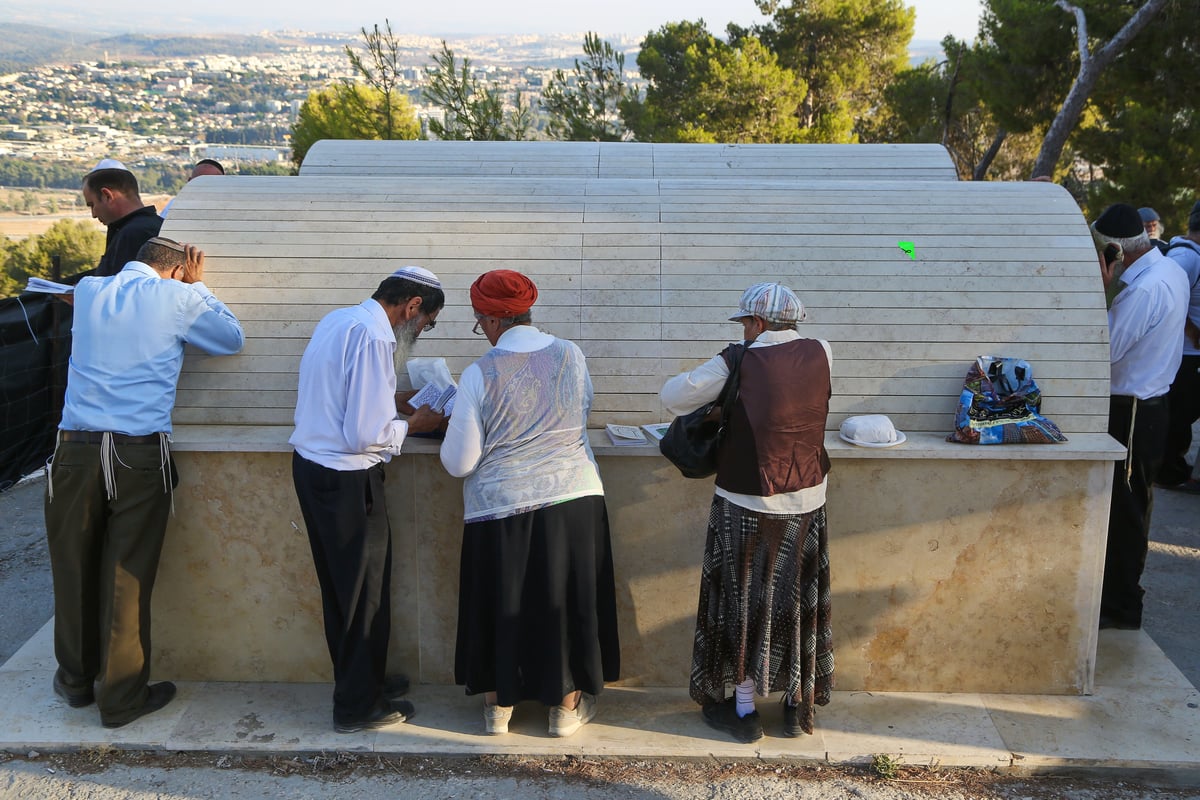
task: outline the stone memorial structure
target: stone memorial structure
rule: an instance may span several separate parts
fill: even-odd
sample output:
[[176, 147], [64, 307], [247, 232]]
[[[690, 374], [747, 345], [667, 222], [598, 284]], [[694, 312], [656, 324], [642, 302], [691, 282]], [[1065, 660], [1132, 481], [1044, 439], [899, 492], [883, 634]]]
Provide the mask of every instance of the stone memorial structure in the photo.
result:
[[[1061, 187], [1042, 183], [960, 183], [945, 175], [923, 145], [911, 150], [931, 174], [900, 178], [906, 148], [612, 144], [339, 142], [315, 145], [299, 177], [196, 179], [182, 191], [162, 234], [196, 244], [208, 254], [206, 281], [242, 320], [248, 341], [242, 354], [222, 359], [187, 358], [175, 412], [175, 451], [181, 474], [155, 596], [155, 678], [321, 682], [329, 679], [316, 581], [290, 476], [290, 434], [300, 356], [317, 320], [334, 307], [359, 303], [399, 264], [420, 264], [441, 276], [448, 300], [435, 331], [422, 336], [413, 355], [445, 358], [455, 377], [488, 346], [473, 334], [467, 287], [482, 271], [503, 266], [527, 273], [540, 287], [533, 323], [581, 345], [597, 390], [591, 425], [612, 524], [626, 684], [686, 686], [710, 481], [685, 480], [652, 447], [612, 447], [602, 425], [667, 421], [656, 394], [666, 378], [709, 358], [740, 332], [725, 319], [748, 284], [773, 279], [793, 286], [810, 310], [803, 334], [830, 340], [835, 357], [827, 446], [833, 462], [828, 499], [838, 689], [879, 691], [1085, 693], [1091, 689], [1112, 464], [1124, 450], [1107, 435], [1108, 333], [1095, 253], [1080, 209]], [[395, 548], [392, 662], [423, 683], [452, 683], [461, 507], [461, 484], [441, 470], [435, 440], [412, 439], [386, 469]], [[1070, 438], [1058, 445], [970, 446], [945, 442], [967, 367], [980, 354], [1019, 356], [1031, 362], [1044, 396], [1043, 410]], [[845, 416], [886, 413], [908, 440], [895, 448], [861, 448], [842, 441], [836, 432]], [[479, 147], [475, 171], [462, 159]]]

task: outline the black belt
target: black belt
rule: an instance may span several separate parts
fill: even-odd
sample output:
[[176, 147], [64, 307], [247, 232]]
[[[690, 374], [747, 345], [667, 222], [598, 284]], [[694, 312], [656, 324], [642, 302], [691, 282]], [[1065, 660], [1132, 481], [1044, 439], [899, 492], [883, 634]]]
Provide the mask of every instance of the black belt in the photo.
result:
[[1163, 394], [1152, 398], [1144, 399], [1139, 399], [1129, 395], [1115, 395], [1109, 395], [1112, 401], [1130, 405], [1136, 400], [1139, 406], [1149, 406], [1165, 404], [1168, 398], [1168, 394]]
[[[101, 444], [105, 432], [70, 430], [59, 430], [61, 441], [94, 444]], [[114, 442], [122, 444], [158, 444], [161, 434], [157, 433], [142, 435], [128, 435], [115, 432], [111, 434]]]

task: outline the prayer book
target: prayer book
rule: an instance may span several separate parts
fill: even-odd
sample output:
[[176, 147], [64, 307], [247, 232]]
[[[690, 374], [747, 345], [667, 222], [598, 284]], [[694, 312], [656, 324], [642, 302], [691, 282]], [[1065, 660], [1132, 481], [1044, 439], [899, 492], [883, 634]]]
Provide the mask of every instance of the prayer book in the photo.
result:
[[646, 436], [638, 426], [634, 425], [626, 425], [606, 424], [606, 431], [612, 443], [619, 446], [636, 445], [642, 445], [650, 443]]
[[663, 423], [657, 423], [642, 425], [642, 429], [646, 431], [654, 440], [658, 441], [662, 440], [671, 423], [665, 422]]
[[429, 405], [432, 410], [449, 416], [452, 412], [457, 388], [453, 383], [441, 389], [435, 384], [431, 382], [425, 384], [408, 402], [414, 409], [419, 408], [423, 405]]

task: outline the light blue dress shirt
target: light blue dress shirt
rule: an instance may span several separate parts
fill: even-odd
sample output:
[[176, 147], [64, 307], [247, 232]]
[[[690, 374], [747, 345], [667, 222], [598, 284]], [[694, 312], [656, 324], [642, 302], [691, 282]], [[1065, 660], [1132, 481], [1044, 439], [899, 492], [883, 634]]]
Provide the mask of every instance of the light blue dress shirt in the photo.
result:
[[[1176, 236], [1171, 241], [1172, 248], [1166, 256], [1177, 262], [1187, 275], [1190, 287], [1189, 303], [1187, 317], [1194, 324], [1200, 327], [1200, 245], [1181, 236]], [[1200, 350], [1185, 333], [1184, 340], [1183, 355], [1187, 356], [1200, 355]]]
[[228, 355], [240, 351], [245, 339], [238, 319], [200, 282], [189, 284], [164, 278], [147, 265], [134, 260], [113, 276], [80, 279], [74, 293], [73, 341], [61, 430], [108, 431], [131, 435], [170, 432], [177, 383], [187, 342], [212, 355]]

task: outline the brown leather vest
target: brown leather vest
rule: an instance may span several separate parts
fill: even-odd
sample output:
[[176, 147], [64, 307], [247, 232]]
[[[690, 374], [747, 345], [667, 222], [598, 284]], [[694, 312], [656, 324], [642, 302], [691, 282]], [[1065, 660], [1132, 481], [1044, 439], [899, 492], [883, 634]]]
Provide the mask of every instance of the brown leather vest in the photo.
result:
[[819, 485], [831, 467], [824, 445], [825, 431], [831, 387], [829, 362], [821, 342], [813, 339], [801, 339], [776, 345], [747, 348], [741, 367], [740, 390], [719, 451], [716, 485], [729, 492], [754, 496], [766, 496], [797, 491]]

